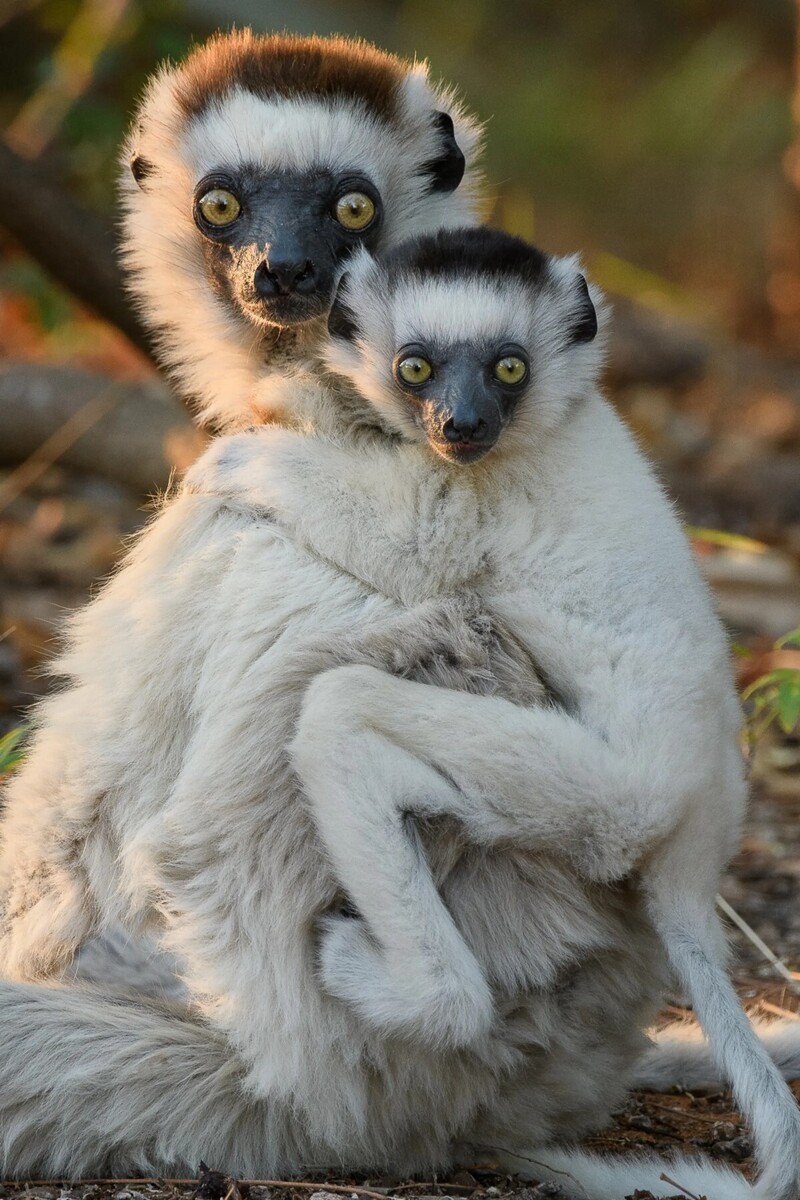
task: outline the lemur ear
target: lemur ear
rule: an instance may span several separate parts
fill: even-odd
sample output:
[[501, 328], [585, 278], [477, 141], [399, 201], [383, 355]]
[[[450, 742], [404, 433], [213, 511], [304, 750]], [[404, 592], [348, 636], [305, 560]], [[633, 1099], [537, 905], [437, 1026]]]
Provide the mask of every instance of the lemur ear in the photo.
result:
[[358, 338], [360, 331], [356, 321], [355, 315], [344, 298], [344, 293], [350, 277], [345, 272], [340, 279], [335, 297], [328, 318], [328, 331], [331, 337], [352, 342]]
[[463, 178], [465, 170], [465, 158], [456, 140], [453, 120], [448, 112], [438, 111], [433, 114], [433, 122], [439, 134], [440, 155], [424, 164], [423, 172], [430, 177], [429, 191], [449, 193], [457, 189]]
[[134, 179], [140, 188], [144, 189], [144, 182], [154, 171], [154, 164], [134, 151], [130, 159], [130, 168]]
[[570, 327], [570, 340], [574, 343], [587, 343], [593, 341], [598, 331], [598, 322], [595, 308], [590, 296], [586, 280], [583, 275], [579, 273], [577, 285], [579, 308]]

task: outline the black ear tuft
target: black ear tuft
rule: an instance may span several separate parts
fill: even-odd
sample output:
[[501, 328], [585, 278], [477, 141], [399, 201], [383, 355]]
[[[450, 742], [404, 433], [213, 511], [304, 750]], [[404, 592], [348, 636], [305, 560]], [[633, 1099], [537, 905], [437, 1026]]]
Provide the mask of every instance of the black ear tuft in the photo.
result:
[[578, 312], [570, 329], [571, 343], [587, 343], [593, 341], [598, 331], [598, 322], [595, 308], [590, 296], [586, 280], [581, 273], [578, 277], [578, 296], [580, 307]]
[[356, 340], [360, 333], [353, 311], [347, 304], [343, 296], [343, 288], [350, 276], [346, 273], [340, 278], [335, 298], [328, 317], [328, 331], [331, 336], [338, 339], [352, 342]]
[[439, 133], [440, 147], [440, 155], [424, 164], [423, 171], [430, 178], [429, 191], [450, 193], [457, 189], [463, 178], [465, 170], [465, 158], [456, 141], [452, 117], [447, 112], [435, 112], [433, 118], [434, 124]]
[[144, 180], [153, 173], [155, 169], [153, 163], [136, 153], [131, 156], [130, 163], [130, 168], [134, 179], [140, 187], [143, 187]]

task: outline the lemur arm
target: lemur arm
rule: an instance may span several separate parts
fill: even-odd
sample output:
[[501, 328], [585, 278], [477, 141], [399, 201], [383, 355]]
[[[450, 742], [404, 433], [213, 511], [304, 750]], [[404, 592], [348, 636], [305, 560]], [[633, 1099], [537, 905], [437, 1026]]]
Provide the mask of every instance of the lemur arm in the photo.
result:
[[[484, 560], [478, 518], [471, 519], [476, 499], [469, 478], [440, 468], [431, 452], [418, 445], [384, 439], [354, 443], [269, 425], [246, 433], [216, 439], [185, 476], [189, 490], [222, 496], [269, 512], [278, 525], [314, 554], [387, 596], [409, 605], [467, 583], [482, 571]], [[458, 489], [458, 503], [453, 503], [453, 489]], [[471, 528], [471, 537], [464, 538], [464, 528]]]

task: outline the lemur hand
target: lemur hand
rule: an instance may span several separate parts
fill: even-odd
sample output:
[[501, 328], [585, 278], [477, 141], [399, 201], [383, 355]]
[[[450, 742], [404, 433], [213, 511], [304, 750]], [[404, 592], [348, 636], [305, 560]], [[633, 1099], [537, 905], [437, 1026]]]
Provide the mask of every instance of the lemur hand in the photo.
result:
[[185, 486], [192, 492], [222, 496], [279, 513], [291, 509], [291, 499], [298, 485], [312, 468], [314, 436], [277, 426], [262, 426], [248, 432], [217, 438], [185, 475]]

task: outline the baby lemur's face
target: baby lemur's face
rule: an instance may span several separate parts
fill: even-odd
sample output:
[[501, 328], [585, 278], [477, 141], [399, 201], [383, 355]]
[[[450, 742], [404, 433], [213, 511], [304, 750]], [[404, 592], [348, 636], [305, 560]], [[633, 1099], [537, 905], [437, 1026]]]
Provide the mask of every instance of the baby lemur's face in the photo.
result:
[[516, 341], [488, 337], [482, 342], [461, 341], [441, 342], [432, 329], [428, 336], [400, 347], [393, 363], [394, 381], [404, 394], [410, 411], [418, 422], [432, 448], [443, 457], [459, 463], [471, 463], [482, 457], [496, 444], [527, 387], [530, 375], [529, 351]]
[[425, 440], [438, 455], [456, 464], [473, 464], [498, 446], [528, 444], [558, 425], [592, 387], [599, 365], [596, 311], [576, 261], [554, 259], [508, 235], [488, 229], [458, 229], [408, 241], [377, 261], [364, 254], [355, 259], [343, 280], [329, 320], [330, 344], [326, 359], [333, 370], [348, 377], [381, 416], [382, 423], [408, 440]]

